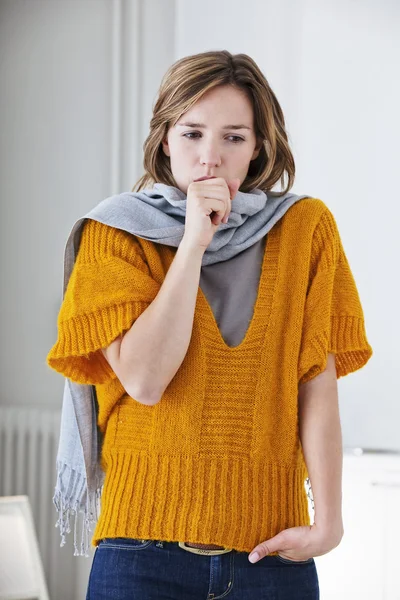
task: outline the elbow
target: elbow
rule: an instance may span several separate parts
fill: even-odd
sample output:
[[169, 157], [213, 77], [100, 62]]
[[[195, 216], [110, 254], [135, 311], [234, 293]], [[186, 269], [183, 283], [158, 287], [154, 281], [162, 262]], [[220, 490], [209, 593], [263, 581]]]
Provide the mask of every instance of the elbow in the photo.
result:
[[124, 388], [131, 398], [140, 403], [149, 406], [153, 406], [157, 404], [161, 399], [162, 395], [155, 390], [148, 389], [143, 386], [131, 385]]

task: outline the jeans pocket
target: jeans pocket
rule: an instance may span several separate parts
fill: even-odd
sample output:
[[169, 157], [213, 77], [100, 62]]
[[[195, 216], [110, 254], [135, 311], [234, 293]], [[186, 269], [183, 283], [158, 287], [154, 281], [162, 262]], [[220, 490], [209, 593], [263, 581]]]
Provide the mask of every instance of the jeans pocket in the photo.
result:
[[282, 556], [278, 554], [276, 555], [275, 555], [278, 560], [283, 563], [293, 565], [301, 565], [308, 564], [314, 562], [314, 558], [312, 557], [308, 559], [300, 561], [296, 561], [282, 557]]
[[106, 538], [102, 539], [99, 543], [98, 548], [114, 548], [126, 550], [141, 550], [146, 548], [150, 546], [153, 542], [153, 540], [149, 540], [136, 538], [123, 538], [119, 537], [117, 538]]

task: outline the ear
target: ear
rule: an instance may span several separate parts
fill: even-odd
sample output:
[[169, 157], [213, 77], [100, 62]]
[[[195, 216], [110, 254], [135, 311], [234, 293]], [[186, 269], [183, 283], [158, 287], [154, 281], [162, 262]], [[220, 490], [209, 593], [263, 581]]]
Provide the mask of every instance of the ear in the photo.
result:
[[167, 138], [164, 138], [162, 141], [162, 147], [163, 151], [166, 156], [170, 157], [170, 152]]
[[260, 139], [259, 141], [258, 139], [257, 144], [251, 158], [251, 160], [253, 160], [258, 157], [259, 154], [262, 147], [263, 143]]

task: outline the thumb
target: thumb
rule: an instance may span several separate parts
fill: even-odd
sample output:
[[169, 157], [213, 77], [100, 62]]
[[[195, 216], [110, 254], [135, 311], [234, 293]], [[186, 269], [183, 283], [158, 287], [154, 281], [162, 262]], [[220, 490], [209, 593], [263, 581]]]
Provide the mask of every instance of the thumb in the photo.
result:
[[281, 536], [279, 532], [277, 535], [270, 539], [262, 542], [253, 549], [249, 555], [249, 561], [253, 563], [263, 558], [269, 554], [276, 551], [280, 549], [283, 541]]
[[239, 178], [235, 178], [227, 182], [227, 184], [230, 191], [231, 200], [234, 198], [240, 186], [240, 180]]

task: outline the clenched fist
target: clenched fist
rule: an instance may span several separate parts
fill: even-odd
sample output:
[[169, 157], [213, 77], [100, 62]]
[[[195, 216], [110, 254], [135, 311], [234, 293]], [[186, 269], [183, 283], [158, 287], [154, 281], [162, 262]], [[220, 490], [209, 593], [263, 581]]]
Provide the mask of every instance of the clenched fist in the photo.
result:
[[194, 181], [188, 185], [185, 228], [183, 239], [186, 245], [190, 247], [206, 249], [210, 243], [221, 222], [226, 223], [228, 219], [231, 209], [231, 201], [235, 196], [240, 185], [240, 179], [236, 178], [228, 181], [221, 177], [198, 181]]

